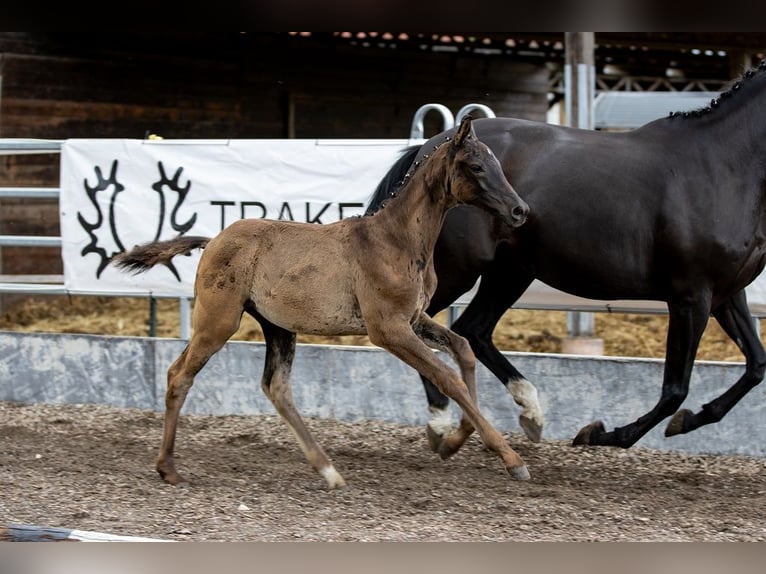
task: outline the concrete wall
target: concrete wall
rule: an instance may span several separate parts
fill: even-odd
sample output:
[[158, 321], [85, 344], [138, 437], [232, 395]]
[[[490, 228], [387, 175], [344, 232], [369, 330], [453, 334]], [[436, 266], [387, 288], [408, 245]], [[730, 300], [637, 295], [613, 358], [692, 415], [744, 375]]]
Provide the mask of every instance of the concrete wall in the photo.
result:
[[[183, 340], [58, 334], [24, 334], [0, 331], [0, 400], [28, 403], [94, 403], [163, 411], [166, 369], [186, 345]], [[660, 393], [663, 364], [660, 360], [514, 353], [505, 354], [538, 388], [547, 419], [543, 438], [571, 440], [581, 427], [599, 418], [610, 428], [630, 422], [653, 407]], [[378, 419], [420, 425], [429, 419], [421, 383], [414, 370], [381, 349], [362, 347], [299, 345], [293, 370], [293, 385], [296, 402], [303, 415], [345, 420]], [[276, 412], [259, 387], [265, 349], [260, 343], [230, 342], [200, 373], [183, 409], [185, 413], [222, 415], [272, 413]], [[664, 423], [643, 438], [637, 445], [693, 453], [766, 455], [766, 386], [757, 387], [721, 421], [680, 437], [664, 438]], [[686, 406], [694, 411], [732, 385], [745, 369], [742, 363], [699, 362], [695, 367]], [[495, 377], [479, 363], [477, 374], [481, 409], [500, 431], [518, 432], [518, 407]], [[460, 411], [453, 406], [453, 416], [456, 421]]]

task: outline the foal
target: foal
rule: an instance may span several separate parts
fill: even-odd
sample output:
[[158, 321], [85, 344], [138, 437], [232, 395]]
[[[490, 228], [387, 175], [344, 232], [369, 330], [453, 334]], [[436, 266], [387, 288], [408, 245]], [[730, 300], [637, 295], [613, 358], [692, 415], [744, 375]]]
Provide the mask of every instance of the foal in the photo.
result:
[[[472, 204], [498, 217], [514, 228], [523, 224], [529, 210], [502, 173], [501, 166], [488, 148], [476, 138], [470, 118], [465, 118], [452, 141], [445, 141], [408, 177], [403, 188], [376, 214], [323, 225], [262, 219], [248, 219], [235, 222], [213, 238], [187, 236], [141, 245], [112, 259], [119, 268], [140, 272], [197, 248], [205, 248], [196, 274], [192, 337], [183, 352], [169, 368], [163, 438], [155, 468], [167, 483], [176, 484], [185, 480], [175, 469], [173, 454], [179, 413], [196, 374], [237, 330], [244, 311], [261, 323], [267, 349], [261, 387], [296, 437], [310, 465], [322, 475], [331, 489], [346, 484], [310, 433], [294, 405], [290, 384], [290, 373], [296, 347], [296, 332], [329, 335], [367, 334], [372, 343], [392, 353], [433, 382], [462, 408], [461, 424], [437, 449], [443, 459], [451, 456], [475, 428], [486, 446], [498, 454], [512, 478], [523, 480], [530, 478], [525, 463], [481, 414], [476, 403], [475, 359], [467, 341], [424, 314], [437, 283], [432, 261], [434, 247], [447, 211], [457, 204]], [[458, 364], [462, 378], [432, 352], [430, 347], [447, 351]]]

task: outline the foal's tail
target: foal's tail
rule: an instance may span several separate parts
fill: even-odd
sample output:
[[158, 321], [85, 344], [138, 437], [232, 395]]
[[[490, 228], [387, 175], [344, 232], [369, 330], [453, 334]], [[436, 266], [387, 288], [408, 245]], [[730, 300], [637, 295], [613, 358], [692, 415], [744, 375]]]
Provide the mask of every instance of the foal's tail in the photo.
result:
[[131, 250], [118, 254], [111, 259], [111, 263], [119, 268], [139, 273], [146, 271], [158, 264], [171, 265], [172, 258], [181, 254], [189, 256], [192, 250], [205, 248], [211, 238], [199, 236], [179, 236], [175, 238], [164, 241], [146, 243], [135, 247]]

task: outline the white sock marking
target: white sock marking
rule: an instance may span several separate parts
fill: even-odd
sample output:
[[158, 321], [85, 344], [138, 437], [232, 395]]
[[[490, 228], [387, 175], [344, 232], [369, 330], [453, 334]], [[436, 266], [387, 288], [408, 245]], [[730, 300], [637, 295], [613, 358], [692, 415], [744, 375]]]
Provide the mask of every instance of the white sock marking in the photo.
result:
[[444, 409], [430, 406], [429, 410], [431, 414], [431, 419], [428, 423], [428, 425], [437, 435], [442, 436], [448, 435], [452, 428], [452, 420], [449, 412], [449, 408], [444, 408]]
[[515, 402], [523, 408], [523, 415], [539, 424], [542, 428], [544, 421], [543, 413], [539, 401], [538, 392], [535, 386], [524, 378], [510, 381], [507, 387]]

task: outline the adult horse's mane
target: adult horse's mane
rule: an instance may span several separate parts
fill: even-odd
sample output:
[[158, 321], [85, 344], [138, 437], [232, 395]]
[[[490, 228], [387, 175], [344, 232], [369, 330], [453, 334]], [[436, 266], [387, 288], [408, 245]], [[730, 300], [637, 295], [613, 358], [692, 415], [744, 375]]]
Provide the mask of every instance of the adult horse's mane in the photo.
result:
[[729, 83], [729, 88], [720, 93], [718, 97], [713, 98], [708, 106], [688, 111], [677, 112], [673, 111], [669, 113], [668, 118], [681, 118], [700, 117], [709, 114], [720, 107], [723, 101], [729, 99], [747, 85], [752, 84], [752, 81], [756, 76], [763, 77], [766, 69], [766, 59], [763, 59], [758, 66], [746, 70], [741, 77]]
[[[421, 149], [421, 145], [413, 145], [405, 148], [399, 158], [381, 180], [369, 199], [364, 215], [370, 215], [384, 207], [387, 201], [398, 194], [405, 186], [412, 172], [407, 169], [416, 170], [421, 162], [413, 163]], [[710, 105], [693, 110], [680, 111], [671, 111], [665, 120], [672, 119], [672, 120], [702, 117], [712, 113], [722, 106], [724, 101], [732, 98], [735, 94], [752, 85], [754, 79], [761, 79], [766, 76], [766, 58], [755, 67], [749, 69], [743, 73], [741, 77], [730, 82], [727, 89], [711, 100]]]

